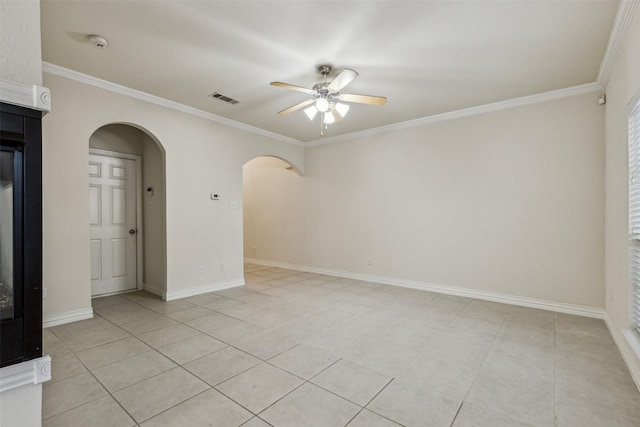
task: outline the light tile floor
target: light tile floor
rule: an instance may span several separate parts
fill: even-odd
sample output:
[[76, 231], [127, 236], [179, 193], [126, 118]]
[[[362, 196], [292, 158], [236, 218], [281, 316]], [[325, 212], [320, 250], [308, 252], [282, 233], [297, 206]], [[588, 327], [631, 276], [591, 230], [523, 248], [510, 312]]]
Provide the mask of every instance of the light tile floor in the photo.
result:
[[44, 330], [44, 351], [53, 357], [53, 379], [43, 387], [43, 426], [145, 426], [339, 426], [360, 427], [423, 426], [536, 426], [541, 427], [640, 426], [640, 396], [604, 323], [599, 320], [322, 275], [247, 264], [245, 286], [166, 303], [145, 291], [94, 299], [95, 318]]

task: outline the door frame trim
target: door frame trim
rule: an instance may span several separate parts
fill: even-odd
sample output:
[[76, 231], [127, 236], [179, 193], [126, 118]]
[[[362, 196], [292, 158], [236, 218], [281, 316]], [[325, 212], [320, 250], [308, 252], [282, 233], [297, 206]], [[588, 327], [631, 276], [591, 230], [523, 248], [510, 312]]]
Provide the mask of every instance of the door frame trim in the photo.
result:
[[[142, 246], [143, 242], [142, 217], [142, 156], [134, 154], [124, 153], [93, 148], [89, 148], [89, 154], [121, 159], [132, 160], [136, 162], [136, 188], [135, 192], [136, 198], [136, 278], [136, 290], [144, 290], [143, 275], [143, 255]], [[130, 290], [117, 293], [131, 292]], [[92, 294], [91, 298], [95, 298]]]

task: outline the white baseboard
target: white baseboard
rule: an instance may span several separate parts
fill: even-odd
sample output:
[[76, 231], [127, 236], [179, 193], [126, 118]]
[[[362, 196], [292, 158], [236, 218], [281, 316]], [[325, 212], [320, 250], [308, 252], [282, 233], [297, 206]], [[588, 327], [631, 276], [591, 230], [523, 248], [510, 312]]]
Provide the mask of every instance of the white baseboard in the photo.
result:
[[81, 320], [84, 320], [93, 318], [93, 311], [92, 307], [83, 309], [64, 313], [53, 315], [43, 317], [43, 327], [46, 328], [52, 327]]
[[166, 301], [170, 301], [189, 297], [207, 293], [245, 285], [244, 277], [233, 281], [211, 284], [184, 289], [182, 290], [166, 292], [164, 296], [162, 296]]
[[623, 330], [617, 327], [614, 322], [609, 316], [608, 313], [605, 313], [604, 320], [613, 338], [638, 389], [640, 390], [640, 342], [637, 337], [633, 335], [633, 331], [627, 329]]
[[603, 319], [605, 314], [604, 310], [600, 308], [579, 305], [533, 298], [456, 287], [408, 280], [382, 276], [369, 275], [349, 272], [326, 269], [294, 264], [251, 258], [245, 258], [245, 262], [314, 273], [384, 284], [446, 294], [515, 305], [595, 318]]
[[163, 290], [150, 286], [148, 284], [144, 284], [144, 291], [148, 292], [161, 297], [163, 300], [166, 299], [166, 292]]

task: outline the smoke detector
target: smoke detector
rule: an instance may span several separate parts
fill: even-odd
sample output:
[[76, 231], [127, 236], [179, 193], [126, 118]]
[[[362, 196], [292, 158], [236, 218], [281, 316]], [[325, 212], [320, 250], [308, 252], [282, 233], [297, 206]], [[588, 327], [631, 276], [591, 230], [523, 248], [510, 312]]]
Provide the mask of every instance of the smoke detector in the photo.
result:
[[107, 47], [108, 43], [107, 39], [101, 36], [97, 35], [88, 35], [88, 40], [97, 47], [101, 49], [103, 49]]

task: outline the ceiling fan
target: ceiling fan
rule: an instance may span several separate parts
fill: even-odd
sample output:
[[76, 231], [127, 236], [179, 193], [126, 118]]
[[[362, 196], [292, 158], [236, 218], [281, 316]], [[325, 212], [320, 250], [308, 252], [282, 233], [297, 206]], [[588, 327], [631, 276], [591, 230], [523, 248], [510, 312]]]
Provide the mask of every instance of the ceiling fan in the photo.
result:
[[387, 101], [386, 97], [365, 95], [340, 93], [341, 90], [351, 82], [359, 75], [356, 71], [346, 68], [338, 74], [333, 81], [328, 82], [328, 76], [332, 70], [331, 65], [319, 65], [318, 70], [325, 80], [316, 84], [310, 89], [303, 87], [280, 82], [271, 82], [270, 85], [301, 92], [311, 95], [311, 99], [299, 103], [278, 112], [279, 115], [285, 115], [303, 108], [306, 115], [312, 121], [318, 112], [320, 116], [321, 131], [319, 135], [324, 136], [324, 130], [326, 130], [329, 124], [336, 122], [341, 122], [349, 110], [349, 105], [344, 102], [374, 105], [384, 105]]

